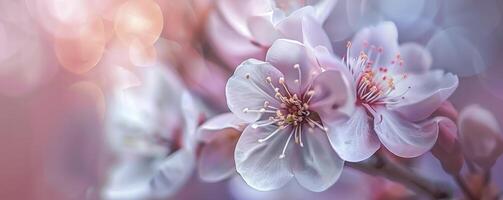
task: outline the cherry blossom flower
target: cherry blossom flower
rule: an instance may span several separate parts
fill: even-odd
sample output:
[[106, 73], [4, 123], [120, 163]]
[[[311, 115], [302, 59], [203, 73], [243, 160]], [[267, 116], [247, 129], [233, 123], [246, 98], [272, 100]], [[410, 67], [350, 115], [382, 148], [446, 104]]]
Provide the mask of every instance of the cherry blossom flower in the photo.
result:
[[472, 105], [463, 109], [460, 114], [458, 121], [460, 138], [464, 153], [466, 158], [484, 169], [490, 169], [498, 158], [503, 152], [503, 136], [501, 133], [501, 129], [498, 122], [492, 113], [478, 105]]
[[195, 166], [194, 134], [197, 124], [197, 108], [190, 94], [184, 91], [183, 87], [174, 75], [160, 66], [153, 66], [141, 70], [143, 83], [139, 86], [129, 88], [118, 94], [110, 111], [108, 127], [108, 134], [110, 145], [117, 154], [118, 164], [112, 169], [112, 173], [103, 193], [105, 199], [141, 199], [164, 198], [173, 194], [188, 180]]
[[[335, 123], [326, 123], [329, 128], [329, 135], [332, 146], [343, 160], [354, 162], [365, 160], [375, 153], [382, 144], [392, 153], [401, 157], [416, 157], [429, 150], [434, 145], [438, 135], [438, 119], [427, 119], [451, 94], [458, 86], [458, 77], [452, 74], [447, 74], [440, 70], [428, 70], [430, 61], [423, 61], [429, 57], [424, 50], [416, 45], [399, 47], [397, 30], [393, 22], [383, 22], [376, 26], [363, 29], [355, 35], [353, 41], [348, 43], [348, 49], [343, 62], [332, 58], [320, 59], [320, 65], [326, 65], [331, 64], [345, 69], [346, 75], [350, 77], [356, 109], [354, 114], [348, 120]], [[415, 62], [409, 69], [401, 56], [400, 51], [406, 52], [407, 56], [417, 58], [422, 62]]]
[[[267, 53], [265, 62], [254, 59], [248, 59], [238, 66], [233, 75], [227, 82], [226, 91], [227, 103], [232, 113], [242, 120], [250, 124], [244, 130], [237, 143], [234, 156], [237, 171], [243, 178], [247, 184], [258, 190], [272, 190], [282, 187], [294, 177], [301, 186], [313, 191], [323, 191], [333, 184], [338, 178], [342, 170], [343, 162], [330, 146], [326, 133], [327, 129], [321, 117], [326, 117], [325, 121], [338, 120], [345, 117], [352, 112], [353, 104], [349, 93], [348, 82], [340, 71], [334, 70], [325, 70], [319, 65], [312, 48], [297, 41], [285, 39], [278, 39], [271, 47]], [[327, 51], [323, 46], [318, 46], [314, 48]]]
[[[296, 40], [307, 44], [323, 39], [327, 40], [326, 45], [330, 45], [328, 38], [324, 37], [306, 38], [304, 34], [308, 31], [314, 33], [323, 32], [322, 25], [331, 9], [337, 1], [331, 0], [320, 0], [313, 4], [309, 5], [304, 1], [294, 0], [296, 1], [275, 1], [271, 0], [247, 1], [220, 0], [216, 2], [217, 12], [210, 13], [208, 24], [208, 28], [207, 32], [212, 46], [221, 59], [229, 66], [233, 69], [247, 58], [264, 59], [267, 50], [275, 40], [280, 38]], [[325, 46], [331, 50], [330, 46]]]

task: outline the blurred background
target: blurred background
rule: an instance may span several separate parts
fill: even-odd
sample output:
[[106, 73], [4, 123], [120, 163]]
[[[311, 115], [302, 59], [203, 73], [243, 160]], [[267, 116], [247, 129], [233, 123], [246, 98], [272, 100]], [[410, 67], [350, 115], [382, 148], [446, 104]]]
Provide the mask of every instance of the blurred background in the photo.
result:
[[[0, 199], [99, 199], [99, 191], [107, 177], [107, 173], [112, 161], [105, 139], [106, 112], [110, 105], [112, 92], [137, 84], [136, 70], [158, 62], [163, 63], [180, 77], [188, 89], [205, 102], [216, 113], [226, 111], [223, 87], [233, 67], [221, 57], [214, 39], [224, 29], [210, 20], [221, 16], [222, 4], [232, 4], [232, 0], [0, 0]], [[345, 45], [360, 28], [387, 20], [395, 22], [398, 28], [400, 43], [415, 42], [425, 46], [432, 53], [432, 66], [457, 74], [460, 78], [460, 84], [450, 101], [459, 109], [474, 103], [492, 111], [497, 116], [499, 123], [503, 123], [503, 91], [503, 0], [373, 0], [339, 0], [327, 19], [324, 25], [338, 55], [344, 55]], [[195, 174], [189, 183], [173, 199], [200, 199], [213, 195], [219, 199], [242, 199], [239, 194], [248, 194], [242, 189], [237, 189], [240, 180], [231, 180], [218, 183], [202, 183]], [[494, 176], [501, 189], [503, 185], [503, 172]], [[499, 159], [494, 169], [503, 169], [503, 159]], [[233, 38], [224, 36], [231, 46]], [[214, 84], [206, 84], [210, 76]], [[432, 161], [435, 168], [439, 168], [438, 162]], [[336, 184], [336, 188], [345, 188]]]

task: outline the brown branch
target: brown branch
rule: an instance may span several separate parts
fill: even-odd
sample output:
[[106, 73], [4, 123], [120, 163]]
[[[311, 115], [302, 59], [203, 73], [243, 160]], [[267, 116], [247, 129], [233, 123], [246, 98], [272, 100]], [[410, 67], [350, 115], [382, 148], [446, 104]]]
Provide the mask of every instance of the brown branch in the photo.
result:
[[384, 156], [377, 153], [375, 155], [368, 159], [364, 161], [356, 163], [347, 163], [348, 166], [372, 175], [379, 175], [391, 180], [402, 184], [408, 188], [413, 190], [420, 194], [425, 194], [432, 198], [437, 199], [444, 199], [452, 197], [452, 193], [450, 189], [446, 188], [445, 184], [436, 183], [424, 177], [420, 176], [413, 171], [395, 162], [388, 159]]

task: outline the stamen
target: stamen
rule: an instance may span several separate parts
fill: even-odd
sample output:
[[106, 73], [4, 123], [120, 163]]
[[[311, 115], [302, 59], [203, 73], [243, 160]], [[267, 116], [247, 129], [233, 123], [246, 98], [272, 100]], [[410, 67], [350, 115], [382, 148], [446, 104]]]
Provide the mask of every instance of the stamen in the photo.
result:
[[287, 127], [279, 126], [277, 129], [270, 134], [264, 138], [260, 139], [258, 139], [258, 142], [261, 143], [266, 141], [275, 135], [281, 130]]
[[292, 97], [291, 93], [289, 92], [288, 88], [285, 83], [284, 77], [280, 77], [278, 82], [282, 85], [284, 89], [287, 93], [290, 98]]
[[244, 108], [243, 111], [245, 113], [276, 113], [276, 111], [270, 110], [266, 110], [265, 108], [261, 108], [257, 110], [250, 109], [248, 108]]
[[281, 159], [283, 159], [285, 157], [285, 153], [288, 146], [288, 144], [289, 144], [293, 134], [291, 132], [285, 144], [281, 154], [279, 157]]
[[317, 127], [324, 131], [325, 131], [329, 130], [322, 125], [314, 120], [310, 118], [307, 118], [308, 121], [312, 123]]
[[302, 126], [297, 126], [299, 136], [297, 137], [299, 137], [300, 145], [302, 148], [304, 146], [302, 140]]
[[300, 67], [300, 65], [298, 64], [296, 64], [293, 66], [295, 70], [296, 68], [298, 72], [298, 79], [294, 81], [297, 83], [300, 85], [301, 85], [302, 77], [302, 73]]

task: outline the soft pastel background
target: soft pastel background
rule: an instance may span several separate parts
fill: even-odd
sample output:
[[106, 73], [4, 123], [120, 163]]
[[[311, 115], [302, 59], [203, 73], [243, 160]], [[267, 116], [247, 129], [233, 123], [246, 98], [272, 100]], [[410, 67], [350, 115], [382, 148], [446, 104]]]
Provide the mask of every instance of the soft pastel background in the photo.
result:
[[[222, 92], [218, 86], [200, 84], [208, 82], [208, 74], [214, 78], [215, 85], [225, 83], [226, 65], [213, 58], [212, 48], [205, 41], [208, 15], [214, 12], [214, 0], [0, 0], [0, 199], [97, 199], [111, 161], [104, 140], [104, 125], [112, 91], [135, 84], [134, 72], [136, 68], [146, 66], [156, 61], [169, 62], [191, 90], [212, 104], [215, 110], [222, 111]], [[433, 68], [441, 68], [460, 75], [460, 85], [450, 100], [459, 109], [474, 103], [491, 110], [503, 124], [503, 0], [413, 0], [409, 1], [393, 0], [372, 1], [358, 0], [340, 0], [324, 25], [339, 55], [345, 51], [344, 45], [360, 27], [389, 19], [398, 25], [400, 42], [416, 42], [426, 46], [433, 55]], [[232, 199], [239, 195], [232, 194], [231, 182], [203, 183], [195, 176], [190, 182], [174, 199], [192, 199], [205, 198], [211, 195], [220, 199]], [[495, 173], [494, 180], [503, 188], [503, 173]], [[501, 171], [503, 167], [502, 157], [492, 171]]]

